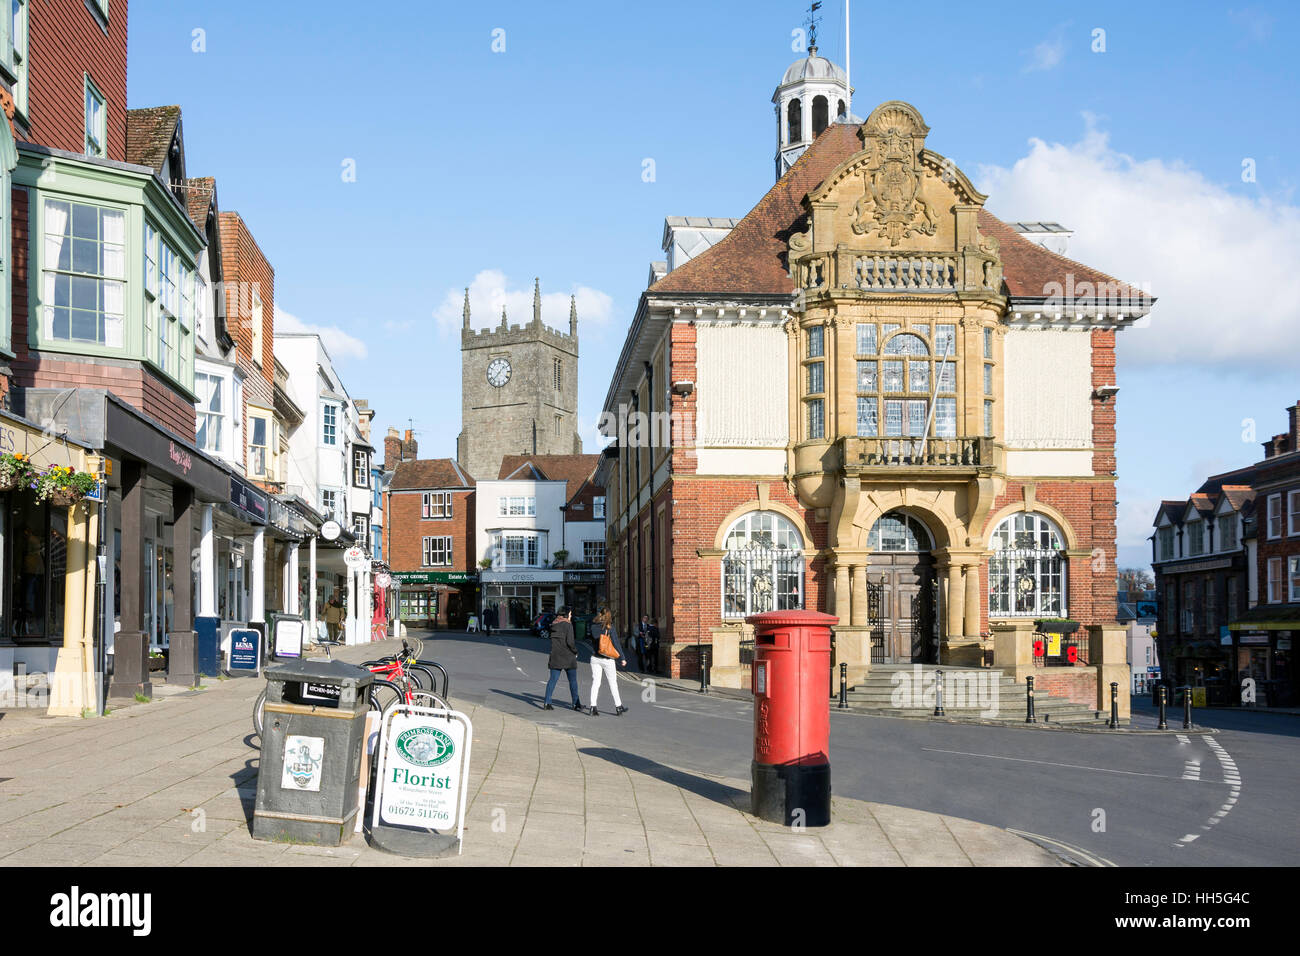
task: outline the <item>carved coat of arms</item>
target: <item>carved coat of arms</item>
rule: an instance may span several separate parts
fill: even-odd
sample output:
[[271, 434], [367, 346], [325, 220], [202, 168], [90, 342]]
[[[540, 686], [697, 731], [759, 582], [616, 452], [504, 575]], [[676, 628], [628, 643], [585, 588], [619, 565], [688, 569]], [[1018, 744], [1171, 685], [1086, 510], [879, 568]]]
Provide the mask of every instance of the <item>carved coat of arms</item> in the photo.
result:
[[882, 132], [875, 141], [875, 154], [870, 163], [863, 171], [864, 187], [863, 195], [854, 206], [851, 228], [858, 235], [874, 235], [896, 246], [905, 238], [916, 234], [935, 235], [936, 224], [929, 206], [920, 195], [921, 176], [918, 171], [911, 135], [895, 127], [890, 127]]

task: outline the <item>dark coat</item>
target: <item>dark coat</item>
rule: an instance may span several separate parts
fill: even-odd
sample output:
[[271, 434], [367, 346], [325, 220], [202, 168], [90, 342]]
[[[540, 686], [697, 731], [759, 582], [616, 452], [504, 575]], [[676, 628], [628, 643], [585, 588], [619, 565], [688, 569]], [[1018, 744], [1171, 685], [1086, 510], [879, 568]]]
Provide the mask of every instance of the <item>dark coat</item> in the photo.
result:
[[550, 626], [551, 649], [548, 664], [548, 668], [565, 670], [576, 668], [578, 663], [576, 643], [573, 629], [570, 622], [561, 620], [554, 620]]

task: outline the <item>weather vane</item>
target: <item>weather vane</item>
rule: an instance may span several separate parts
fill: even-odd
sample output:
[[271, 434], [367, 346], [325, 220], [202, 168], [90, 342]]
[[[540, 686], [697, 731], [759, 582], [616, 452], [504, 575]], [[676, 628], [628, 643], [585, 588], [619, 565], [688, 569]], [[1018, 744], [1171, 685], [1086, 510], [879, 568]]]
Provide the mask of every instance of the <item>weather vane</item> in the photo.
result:
[[819, 0], [810, 5], [807, 23], [809, 30], [809, 45], [812, 49], [816, 47], [816, 34], [817, 26], [821, 19], [816, 15], [816, 11], [823, 5]]

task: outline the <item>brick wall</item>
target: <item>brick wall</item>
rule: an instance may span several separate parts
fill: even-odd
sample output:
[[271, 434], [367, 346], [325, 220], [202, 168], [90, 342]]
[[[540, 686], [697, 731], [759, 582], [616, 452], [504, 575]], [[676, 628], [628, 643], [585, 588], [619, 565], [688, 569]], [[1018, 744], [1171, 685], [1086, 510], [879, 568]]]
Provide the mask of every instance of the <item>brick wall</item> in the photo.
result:
[[[1256, 513], [1258, 520], [1257, 555], [1258, 593], [1260, 605], [1269, 604], [1268, 579], [1268, 565], [1270, 559], [1281, 559], [1279, 603], [1289, 603], [1288, 559], [1293, 556], [1300, 556], [1300, 536], [1289, 536], [1288, 493], [1293, 490], [1300, 490], [1300, 474], [1296, 474], [1296, 480], [1289, 484], [1282, 484], [1259, 491], [1255, 503]], [[1268, 538], [1268, 498], [1279, 494], [1281, 514], [1281, 537], [1273, 539]], [[1294, 468], [1300, 471], [1300, 462]]]
[[29, 83], [27, 127], [18, 133], [29, 142], [78, 153], [85, 151], [85, 119], [84, 78], [87, 73], [106, 101], [107, 158], [125, 161], [127, 90], [127, 0], [111, 0], [107, 36], [95, 15], [82, 0], [28, 0]]
[[[474, 494], [468, 490], [455, 492], [452, 519], [426, 519], [421, 517], [422, 491], [400, 490], [389, 494], [389, 507], [386, 513], [387, 559], [390, 568], [395, 571], [441, 570], [446, 571], [471, 571], [476, 569], [478, 556], [475, 550], [475, 525]], [[422, 539], [427, 536], [449, 536], [453, 537], [453, 563], [450, 567], [425, 568], [422, 564]]]
[[[1034, 673], [1035, 694], [1044, 693], [1095, 709], [1098, 701], [1097, 692], [1097, 673], [1094, 667], [1049, 667], [1037, 668]], [[1121, 694], [1125, 690], [1121, 686]]]
[[[274, 270], [256, 242], [246, 224], [237, 212], [219, 212], [218, 223], [226, 327], [236, 346], [235, 357], [236, 365], [244, 375], [241, 433], [248, 437], [247, 403], [269, 409], [274, 408]], [[255, 287], [260, 297], [262, 307], [263, 327], [260, 365], [253, 361], [252, 291]], [[247, 468], [247, 437], [240, 452]]]

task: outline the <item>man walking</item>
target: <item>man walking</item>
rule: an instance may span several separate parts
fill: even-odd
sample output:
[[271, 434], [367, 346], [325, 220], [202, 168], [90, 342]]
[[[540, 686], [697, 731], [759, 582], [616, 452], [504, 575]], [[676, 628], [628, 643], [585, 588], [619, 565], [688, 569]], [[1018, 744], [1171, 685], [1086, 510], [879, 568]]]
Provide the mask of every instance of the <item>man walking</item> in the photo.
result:
[[582, 706], [579, 696], [576, 672], [578, 663], [576, 642], [571, 622], [571, 609], [566, 605], [558, 613], [550, 626], [550, 635], [551, 647], [548, 665], [550, 673], [545, 692], [544, 709], [553, 711], [552, 696], [562, 670], [567, 676], [573, 709], [581, 712]]

